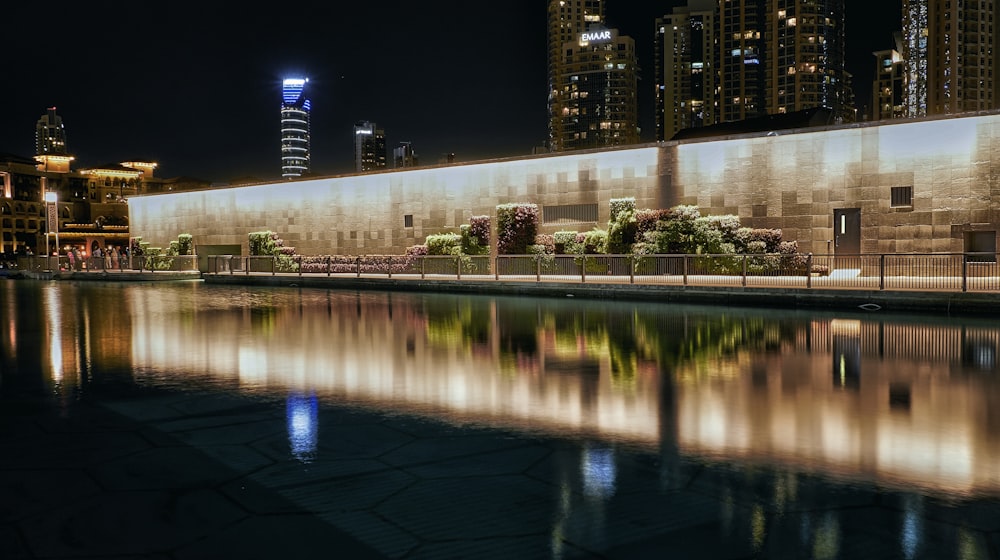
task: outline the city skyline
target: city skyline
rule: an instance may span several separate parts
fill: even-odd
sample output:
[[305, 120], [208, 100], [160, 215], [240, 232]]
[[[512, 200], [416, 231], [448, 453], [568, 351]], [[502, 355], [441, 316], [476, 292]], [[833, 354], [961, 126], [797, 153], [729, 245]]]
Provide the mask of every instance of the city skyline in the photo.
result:
[[[546, 88], [546, 16], [544, 2], [515, 0], [505, 13], [457, 2], [436, 3], [433, 8], [402, 3], [351, 7], [344, 18], [319, 10], [292, 31], [277, 27], [265, 13], [232, 13], [222, 8], [184, 4], [163, 13], [150, 7], [104, 3], [62, 8], [56, 16], [29, 5], [12, 7], [12, 20], [44, 23], [44, 40], [38, 40], [39, 28], [32, 25], [12, 26], [8, 74], [17, 83], [0, 93], [4, 125], [0, 130], [0, 152], [33, 156], [35, 123], [48, 107], [56, 107], [66, 126], [69, 150], [83, 166], [137, 158], [156, 160], [160, 177], [189, 176], [223, 183], [251, 175], [264, 179], [275, 178], [281, 79], [291, 74], [309, 75], [313, 107], [312, 168], [316, 176], [354, 172], [353, 125], [360, 120], [376, 121], [385, 129], [387, 147], [409, 140], [425, 161], [435, 162], [445, 153], [456, 153], [456, 162], [517, 156], [543, 145], [547, 137]], [[855, 96], [860, 107], [867, 99], [875, 63], [872, 51], [891, 47], [892, 32], [900, 27], [899, 5], [873, 7], [847, 0], [848, 68], [854, 75]], [[622, 0], [607, 0], [607, 24], [635, 40], [642, 75], [639, 84], [641, 141], [654, 142], [652, 49], [655, 20], [684, 2], [668, 1], [638, 7]], [[378, 31], [359, 23], [338, 25], [337, 21], [379, 22]], [[398, 23], [380, 21], [389, 12]], [[496, 20], [491, 26], [468, 24]]]

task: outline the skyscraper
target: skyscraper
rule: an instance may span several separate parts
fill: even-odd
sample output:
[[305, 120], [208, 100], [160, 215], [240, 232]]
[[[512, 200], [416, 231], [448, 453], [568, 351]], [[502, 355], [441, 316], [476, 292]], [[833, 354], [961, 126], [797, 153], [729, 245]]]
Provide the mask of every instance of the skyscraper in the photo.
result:
[[310, 172], [310, 103], [305, 90], [308, 78], [288, 78], [283, 81], [281, 112], [281, 146], [282, 178], [292, 178], [301, 176]]
[[568, 92], [564, 91], [561, 86], [564, 82], [564, 46], [574, 41], [579, 35], [587, 30], [588, 25], [601, 23], [604, 19], [604, 9], [603, 0], [549, 0], [548, 11], [548, 84], [549, 88], [548, 101], [549, 131], [548, 148], [552, 151], [561, 151], [563, 147], [563, 113], [567, 110]]
[[904, 63], [901, 53], [903, 49], [902, 33], [896, 32], [893, 36], [896, 48], [872, 52], [876, 59], [876, 65], [872, 90], [871, 106], [869, 113], [871, 120], [879, 120], [901, 118], [906, 117]]
[[354, 127], [355, 159], [357, 172], [366, 172], [386, 168], [386, 151], [384, 131], [374, 123], [367, 121], [358, 121]]
[[45, 115], [41, 116], [37, 122], [36, 127], [36, 155], [67, 155], [66, 133], [64, 125], [61, 117], [56, 114], [56, 107], [49, 107]]
[[844, 0], [689, 0], [687, 6], [675, 8], [673, 13], [657, 20], [656, 61], [657, 138], [664, 141], [682, 128], [737, 121], [769, 114], [789, 113], [817, 107], [829, 108], [836, 119], [849, 122], [855, 120], [850, 76], [846, 70], [844, 20]]
[[719, 18], [720, 76], [719, 100], [720, 104], [720, 122], [736, 121], [761, 116], [767, 114], [766, 75], [765, 65], [767, 60], [765, 36], [767, 19], [765, 0], [728, 0], [720, 3], [721, 7]]
[[639, 141], [637, 102], [637, 73], [634, 41], [605, 26], [602, 0], [550, 0], [548, 10], [549, 88], [549, 148], [553, 151], [631, 144]]
[[416, 167], [419, 163], [418, 157], [414, 151], [410, 142], [402, 142], [393, 150], [394, 166], [396, 168]]
[[685, 6], [675, 8], [673, 14], [656, 19], [656, 45], [654, 50], [655, 62], [656, 138], [661, 141], [668, 140], [681, 129], [717, 123], [719, 103], [717, 93], [719, 73], [716, 19], [718, 11], [716, 0], [701, 0]]
[[772, 7], [769, 13], [766, 55], [769, 59], [766, 64], [768, 96], [767, 111], [772, 114], [788, 113], [815, 107], [831, 108], [836, 119], [848, 122], [856, 120], [850, 77], [846, 70], [846, 54], [845, 13], [844, 0], [771, 0]]
[[907, 116], [914, 117], [993, 109], [1000, 107], [1000, 96], [997, 92], [997, 81], [1000, 77], [999, 29], [993, 20], [999, 15], [995, 1], [957, 1], [903, 0], [903, 56], [905, 68]]

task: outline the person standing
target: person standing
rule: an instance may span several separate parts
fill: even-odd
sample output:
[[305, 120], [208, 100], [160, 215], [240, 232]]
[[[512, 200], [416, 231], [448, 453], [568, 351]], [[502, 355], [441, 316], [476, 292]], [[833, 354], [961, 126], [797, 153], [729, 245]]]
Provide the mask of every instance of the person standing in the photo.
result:
[[68, 270], [75, 270], [76, 266], [76, 259], [75, 250], [76, 249], [72, 248], [67, 251], [67, 256], [69, 263]]

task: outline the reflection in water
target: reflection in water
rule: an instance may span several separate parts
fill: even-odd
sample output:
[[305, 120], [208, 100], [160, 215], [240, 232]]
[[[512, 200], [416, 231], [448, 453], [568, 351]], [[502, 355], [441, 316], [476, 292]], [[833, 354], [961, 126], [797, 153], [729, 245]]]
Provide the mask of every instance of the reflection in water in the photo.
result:
[[615, 492], [616, 476], [615, 455], [613, 450], [609, 448], [596, 448], [588, 446], [583, 449], [583, 459], [581, 463], [582, 476], [584, 485], [584, 492], [586, 496], [603, 500], [609, 499]]
[[288, 396], [286, 406], [286, 418], [288, 435], [292, 456], [303, 462], [310, 462], [314, 457], [318, 442], [319, 432], [318, 434], [319, 416], [318, 401], [314, 395], [293, 394]]
[[[319, 401], [343, 402], [597, 442], [584, 451], [583, 491], [590, 497], [614, 496], [618, 446], [725, 462], [763, 464], [789, 470], [953, 495], [1000, 494], [1000, 409], [997, 370], [1000, 329], [989, 323], [943, 321], [931, 323], [870, 315], [848, 318], [789, 313], [781, 314], [603, 302], [215, 287], [194, 283], [155, 287], [20, 283], [6, 282], [2, 301], [38, 302], [36, 309], [20, 303], [0, 309], [0, 324], [13, 326], [2, 339], [4, 364], [18, 357], [17, 332], [32, 331], [34, 321], [42, 320], [48, 381], [60, 391], [85, 391], [92, 383], [138, 383], [175, 388], [204, 386], [287, 396], [288, 435], [292, 455], [306, 462], [316, 452]], [[836, 549], [836, 521], [814, 520], [811, 540], [816, 551]], [[795, 502], [794, 481], [778, 481], [777, 504]], [[904, 538], [903, 550], [908, 556], [920, 546]]]

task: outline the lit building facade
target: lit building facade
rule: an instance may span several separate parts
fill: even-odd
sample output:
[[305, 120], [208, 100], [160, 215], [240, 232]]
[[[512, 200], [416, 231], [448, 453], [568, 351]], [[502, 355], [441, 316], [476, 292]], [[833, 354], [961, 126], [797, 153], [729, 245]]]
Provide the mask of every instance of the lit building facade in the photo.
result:
[[358, 173], [386, 169], [386, 150], [384, 129], [377, 127], [375, 123], [365, 121], [358, 121], [354, 127], [355, 168]]
[[717, 112], [719, 107], [717, 95], [718, 81], [717, 12], [715, 0], [702, 0], [699, 7], [692, 2], [688, 6], [675, 8], [673, 14], [656, 19], [655, 69], [656, 135], [659, 141], [668, 140], [680, 130], [718, 122]]
[[766, 58], [767, 85], [768, 91], [767, 110], [769, 114], [789, 113], [815, 107], [825, 107], [833, 110], [834, 118], [844, 122], [856, 121], [850, 77], [846, 70], [845, 29], [845, 15], [844, 0], [771, 0], [768, 12]]
[[894, 37], [896, 48], [877, 51], [873, 52], [876, 62], [872, 91], [871, 107], [869, 116], [871, 120], [881, 120], [903, 118], [907, 117], [905, 89], [905, 67], [902, 55], [902, 37], [901, 33], [895, 33]]
[[36, 155], [68, 155], [66, 133], [62, 118], [56, 112], [56, 107], [51, 107], [47, 109], [46, 114], [40, 117], [36, 124]]
[[410, 142], [401, 142], [393, 151], [394, 169], [415, 167], [419, 165], [419, 160]]
[[569, 110], [566, 104], [569, 98], [569, 92], [562, 89], [567, 71], [564, 64], [565, 57], [564, 46], [577, 40], [591, 25], [602, 24], [604, 20], [604, 0], [548, 0], [548, 34], [547, 38], [548, 58], [548, 103], [549, 131], [548, 148], [552, 151], [562, 151], [563, 147], [564, 130], [564, 112]]
[[719, 28], [720, 65], [719, 86], [720, 122], [736, 121], [761, 116], [767, 114], [766, 103], [767, 98], [765, 85], [766, 73], [765, 69], [766, 57], [765, 29], [767, 20], [764, 0], [727, 0], [720, 3]]
[[907, 113], [912, 117], [978, 111], [1000, 108], [1000, 97], [997, 93], [996, 80], [1000, 78], [1000, 54], [997, 50], [1000, 45], [1000, 34], [995, 27], [994, 19], [998, 16], [996, 3], [992, 1], [959, 1], [903, 0], [903, 26]]
[[689, 0], [687, 4], [657, 20], [655, 50], [657, 139], [666, 140], [682, 129], [744, 120], [772, 114], [794, 113], [819, 107], [830, 109], [836, 122], [851, 122], [856, 120], [850, 74], [846, 70], [843, 0]]
[[283, 81], [282, 91], [281, 118], [281, 150], [282, 178], [295, 178], [309, 173], [311, 168], [310, 157], [310, 117], [311, 103], [307, 97], [306, 86], [309, 80], [305, 78], [288, 78]]
[[636, 58], [634, 41], [630, 37], [618, 35], [617, 30], [596, 25], [583, 32], [573, 41], [562, 45], [561, 82], [556, 84], [562, 96], [559, 150], [585, 149], [635, 144], [639, 141]]

